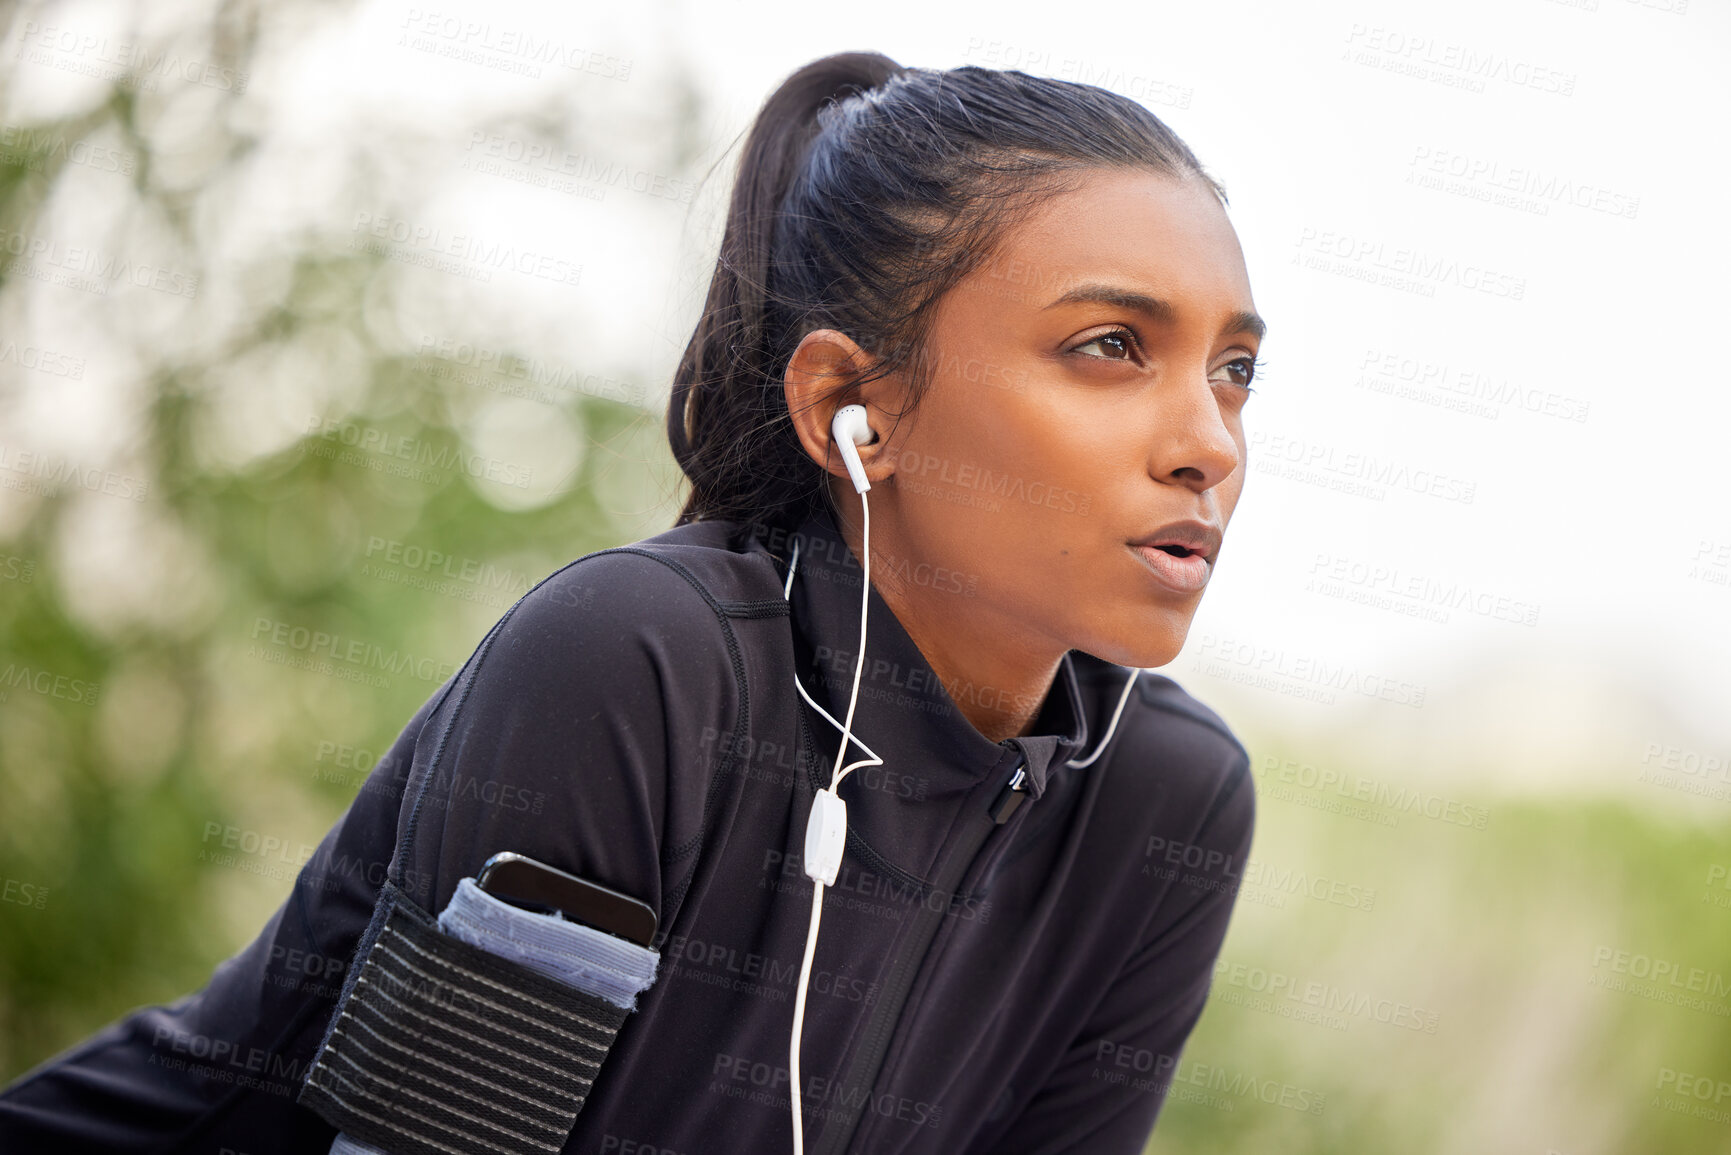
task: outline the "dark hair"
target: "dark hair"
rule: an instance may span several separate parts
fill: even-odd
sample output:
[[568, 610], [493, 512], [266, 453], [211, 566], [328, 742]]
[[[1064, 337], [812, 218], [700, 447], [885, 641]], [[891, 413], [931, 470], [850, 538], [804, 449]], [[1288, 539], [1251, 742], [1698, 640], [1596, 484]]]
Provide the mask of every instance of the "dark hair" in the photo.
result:
[[944, 70], [904, 68], [880, 53], [844, 53], [822, 58], [796, 71], [768, 98], [747, 136], [703, 313], [678, 367], [666, 416], [670, 448], [693, 487], [676, 524], [716, 518], [791, 529], [828, 499], [827, 475], [804, 451], [793, 429], [781, 379], [803, 335], [820, 327], [843, 331], [875, 360], [870, 372], [845, 385], [905, 369], [914, 403], [930, 383], [923, 348], [937, 300], [989, 256], [1006, 229], [1084, 167], [1134, 167], [1203, 180], [1225, 202], [1225, 191], [1170, 128], [1134, 100], [1093, 86], [973, 66]]

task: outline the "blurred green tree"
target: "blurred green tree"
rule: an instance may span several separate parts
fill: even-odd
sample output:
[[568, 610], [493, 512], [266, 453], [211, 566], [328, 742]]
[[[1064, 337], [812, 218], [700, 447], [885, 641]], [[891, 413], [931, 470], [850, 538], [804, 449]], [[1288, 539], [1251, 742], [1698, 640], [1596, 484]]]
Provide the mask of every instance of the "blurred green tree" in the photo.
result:
[[[0, 78], [10, 106], [0, 122], [0, 765], [0, 1080], [7, 1080], [133, 1007], [195, 990], [215, 963], [245, 943], [288, 892], [296, 865], [338, 815], [403, 723], [522, 592], [564, 561], [671, 525], [675, 477], [649, 387], [660, 365], [603, 348], [578, 367], [558, 352], [500, 338], [494, 355], [473, 354], [489, 337], [464, 324], [486, 280], [416, 269], [400, 245], [356, 243], [358, 213], [410, 219], [427, 191], [428, 138], [354, 131], [344, 187], [302, 227], [242, 243], [273, 221], [250, 201], [249, 182], [282, 181], [283, 161], [260, 168], [275, 125], [251, 78], [286, 61], [285, 31], [341, 9], [222, 3], [189, 24], [124, 32], [78, 26], [76, 13], [14, 12]], [[695, 96], [675, 79], [629, 92], [642, 150], [631, 165], [693, 188]], [[566, 157], [594, 153], [574, 104], [543, 89], [493, 116]]]

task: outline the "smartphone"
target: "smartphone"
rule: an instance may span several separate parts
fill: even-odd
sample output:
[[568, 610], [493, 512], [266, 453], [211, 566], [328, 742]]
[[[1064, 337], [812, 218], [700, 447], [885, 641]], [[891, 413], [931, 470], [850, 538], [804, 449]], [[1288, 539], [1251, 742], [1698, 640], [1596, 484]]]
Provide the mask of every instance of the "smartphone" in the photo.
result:
[[540, 913], [552, 911], [574, 921], [645, 947], [649, 946], [656, 929], [656, 915], [650, 906], [635, 898], [514, 852], [499, 852], [485, 861], [477, 877], [477, 885], [485, 892], [513, 904]]

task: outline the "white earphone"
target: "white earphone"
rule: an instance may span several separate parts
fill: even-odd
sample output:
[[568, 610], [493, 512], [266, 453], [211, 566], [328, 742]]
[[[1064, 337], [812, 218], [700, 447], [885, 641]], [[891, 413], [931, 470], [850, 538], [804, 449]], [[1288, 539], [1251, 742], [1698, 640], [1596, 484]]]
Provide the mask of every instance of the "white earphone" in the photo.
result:
[[856, 446], [867, 444], [875, 439], [875, 434], [870, 426], [865, 406], [858, 404], [849, 404], [838, 409], [832, 421], [832, 437], [840, 452], [856, 490], [863, 495], [871, 486], [866, 476]]

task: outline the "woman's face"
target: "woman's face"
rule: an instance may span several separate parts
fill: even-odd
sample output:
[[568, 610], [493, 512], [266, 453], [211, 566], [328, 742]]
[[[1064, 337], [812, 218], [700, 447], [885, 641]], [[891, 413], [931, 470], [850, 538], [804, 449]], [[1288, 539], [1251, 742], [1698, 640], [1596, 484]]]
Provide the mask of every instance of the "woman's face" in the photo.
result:
[[[1128, 666], [1155, 667], [1171, 662], [1182, 646], [1244, 481], [1245, 447], [1242, 414], [1261, 337], [1240, 245], [1221, 205], [1204, 183], [1132, 170], [1094, 170], [1077, 190], [1051, 197], [1005, 238], [995, 256], [940, 300], [928, 343], [931, 386], [910, 419], [894, 421], [897, 394], [863, 389], [880, 441], [862, 450], [872, 477], [874, 570], [930, 632], [939, 623], [1046, 660], [1073, 647]], [[1138, 543], [1170, 540], [1189, 545], [1186, 559]], [[858, 500], [844, 483], [836, 488], [840, 508], [857, 512]], [[941, 583], [919, 579], [941, 564], [954, 572]]]

